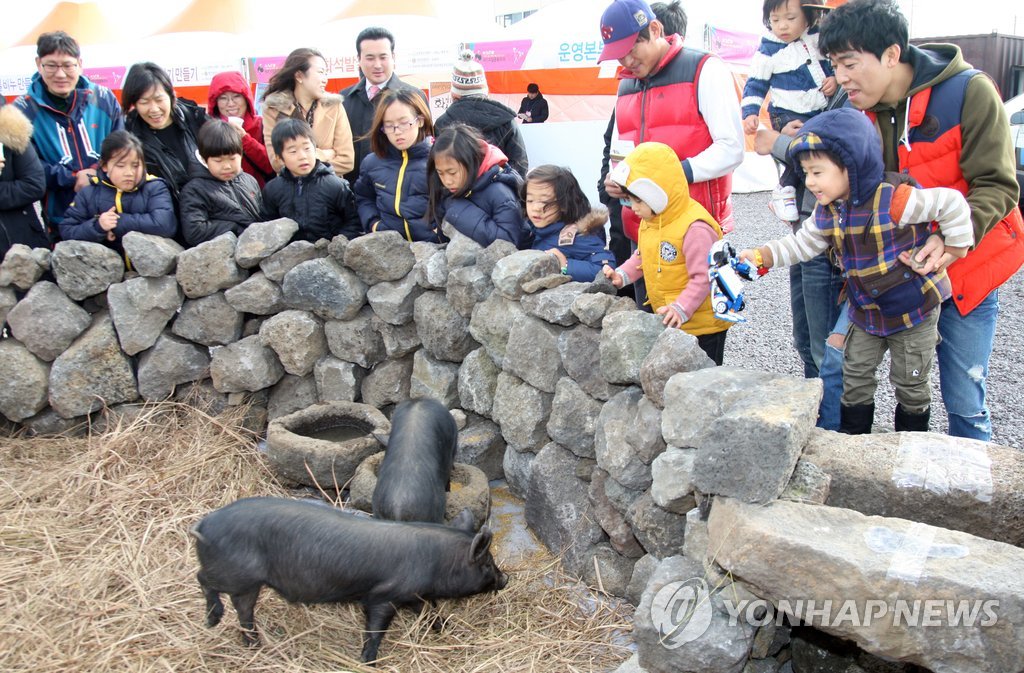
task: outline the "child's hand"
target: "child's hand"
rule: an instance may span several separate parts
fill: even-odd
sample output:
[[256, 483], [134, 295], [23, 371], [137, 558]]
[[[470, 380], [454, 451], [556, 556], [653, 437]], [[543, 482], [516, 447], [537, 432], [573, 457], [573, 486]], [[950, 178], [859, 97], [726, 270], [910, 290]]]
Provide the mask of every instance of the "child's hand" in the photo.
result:
[[750, 115], [745, 117], [743, 121], [743, 127], [745, 134], [753, 134], [757, 131], [759, 120], [757, 115]]
[[623, 287], [623, 280], [619, 274], [615, 270], [612, 266], [606, 264], [602, 267], [602, 271], [605, 277], [610, 280], [610, 281], [614, 287], [619, 288]]
[[668, 306], [664, 306], [656, 309], [656, 313], [663, 316], [663, 323], [666, 327], [673, 328], [677, 328], [681, 326], [682, 320], [678, 313]]
[[119, 215], [116, 211], [115, 207], [111, 207], [109, 210], [101, 214], [98, 218], [98, 222], [100, 226], [104, 231], [111, 232], [117, 227]]
[[561, 251], [556, 248], [552, 248], [545, 251], [548, 254], [554, 256], [557, 260], [561, 269], [567, 266], [567, 260], [565, 256]]
[[829, 97], [833, 95], [837, 89], [837, 81], [835, 77], [831, 76], [826, 78], [823, 83], [820, 89], [824, 95]]
[[742, 261], [746, 261], [753, 267], [757, 268], [756, 258], [755, 251], [751, 249], [742, 249], [737, 254], [737, 258]]

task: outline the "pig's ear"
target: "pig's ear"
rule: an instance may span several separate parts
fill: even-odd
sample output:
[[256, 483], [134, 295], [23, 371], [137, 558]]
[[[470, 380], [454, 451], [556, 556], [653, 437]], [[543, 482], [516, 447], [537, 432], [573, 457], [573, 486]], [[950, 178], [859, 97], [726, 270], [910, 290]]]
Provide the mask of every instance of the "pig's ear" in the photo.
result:
[[475, 532], [474, 519], [472, 512], [469, 508], [463, 508], [458, 515], [451, 520], [448, 526], [471, 533]]
[[492, 539], [492, 533], [485, 525], [474, 538], [471, 545], [470, 554], [472, 561], [476, 563], [481, 563], [489, 551], [489, 547]]

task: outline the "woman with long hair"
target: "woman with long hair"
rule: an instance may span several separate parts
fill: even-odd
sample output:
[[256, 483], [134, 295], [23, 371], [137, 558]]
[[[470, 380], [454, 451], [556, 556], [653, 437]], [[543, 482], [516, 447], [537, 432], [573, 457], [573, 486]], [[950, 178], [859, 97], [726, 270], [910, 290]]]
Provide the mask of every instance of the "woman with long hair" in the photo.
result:
[[340, 96], [326, 93], [327, 65], [322, 53], [310, 48], [300, 48], [291, 52], [280, 70], [273, 76], [263, 97], [264, 141], [273, 170], [280, 171], [284, 164], [273, 150], [271, 139], [274, 127], [280, 119], [293, 118], [306, 121], [312, 129], [316, 142], [316, 158], [331, 166], [338, 177], [342, 177], [354, 167], [354, 152], [351, 128]]

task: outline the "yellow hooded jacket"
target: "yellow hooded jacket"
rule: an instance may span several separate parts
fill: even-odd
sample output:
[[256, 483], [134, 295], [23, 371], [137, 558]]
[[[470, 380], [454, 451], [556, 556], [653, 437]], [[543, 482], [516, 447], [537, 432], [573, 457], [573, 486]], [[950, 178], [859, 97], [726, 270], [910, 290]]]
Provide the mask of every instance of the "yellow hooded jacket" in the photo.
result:
[[[708, 223], [721, 239], [722, 233], [720, 226], [704, 207], [691, 198], [683, 170], [675, 152], [665, 144], [653, 142], [639, 144], [616, 168], [618, 176], [612, 176], [631, 193], [642, 199], [656, 214], [651, 221], [641, 220], [638, 246], [650, 304], [654, 310], [672, 303], [684, 289], [690, 280], [682, 248], [683, 240], [691, 224], [698, 220]], [[681, 325], [681, 329], [696, 336], [728, 330], [732, 323], [715, 318], [709, 294], [689, 320]]]

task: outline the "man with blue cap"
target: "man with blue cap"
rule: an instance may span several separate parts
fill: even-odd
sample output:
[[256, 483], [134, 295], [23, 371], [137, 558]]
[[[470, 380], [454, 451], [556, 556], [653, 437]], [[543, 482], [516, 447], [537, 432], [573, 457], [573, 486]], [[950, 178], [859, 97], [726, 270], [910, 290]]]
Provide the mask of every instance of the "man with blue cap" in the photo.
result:
[[[635, 145], [651, 141], [664, 143], [674, 150], [682, 165], [692, 197], [708, 210], [726, 232], [732, 229], [731, 178], [733, 170], [743, 161], [744, 143], [738, 98], [732, 76], [723, 62], [712, 54], [683, 46], [683, 38], [678, 35], [666, 35], [663, 26], [644, 0], [614, 0], [601, 16], [601, 34], [605, 45], [598, 61], [617, 60], [622, 66], [615, 113], [618, 137]], [[639, 219], [630, 209], [623, 207], [623, 227], [630, 240], [636, 241]], [[624, 195], [620, 186], [607, 179], [604, 185], [610, 197], [621, 199]]]

